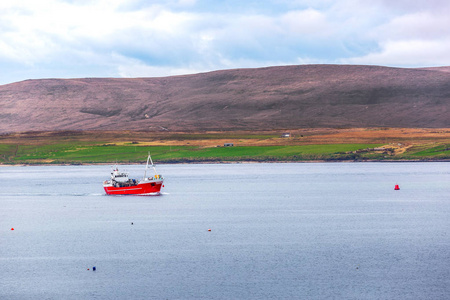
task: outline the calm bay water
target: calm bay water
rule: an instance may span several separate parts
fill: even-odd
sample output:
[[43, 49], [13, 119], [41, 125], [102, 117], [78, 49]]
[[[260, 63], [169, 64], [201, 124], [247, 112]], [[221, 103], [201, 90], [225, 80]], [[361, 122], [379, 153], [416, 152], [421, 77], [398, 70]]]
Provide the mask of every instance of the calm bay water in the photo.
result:
[[[450, 289], [450, 163], [288, 163], [273, 164], [158, 165], [158, 171], [166, 177], [162, 196], [106, 196], [101, 185], [110, 173], [110, 166], [0, 167], [0, 299], [448, 299]], [[143, 166], [125, 166], [132, 176], [139, 178], [143, 175]], [[399, 184], [401, 191], [394, 191], [395, 184]]]

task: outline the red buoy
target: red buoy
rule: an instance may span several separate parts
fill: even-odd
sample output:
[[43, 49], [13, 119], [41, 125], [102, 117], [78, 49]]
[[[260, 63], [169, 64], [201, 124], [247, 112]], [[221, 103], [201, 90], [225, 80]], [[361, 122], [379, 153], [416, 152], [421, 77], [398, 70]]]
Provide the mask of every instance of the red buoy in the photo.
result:
[[400, 190], [398, 183], [397, 186], [396, 184], [394, 190]]
[[208, 229], [208, 231], [211, 231], [211, 229]]
[[14, 229], [15, 228], [11, 228], [12, 232]]

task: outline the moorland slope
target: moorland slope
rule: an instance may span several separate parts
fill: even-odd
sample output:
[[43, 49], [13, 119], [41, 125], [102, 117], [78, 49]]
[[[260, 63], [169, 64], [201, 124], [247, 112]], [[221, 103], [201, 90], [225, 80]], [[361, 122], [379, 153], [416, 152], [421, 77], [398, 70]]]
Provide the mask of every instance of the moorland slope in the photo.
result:
[[225, 70], [189, 75], [153, 78], [118, 79], [114, 78], [54, 79], [28, 80], [0, 86], [0, 132], [75, 130], [141, 130], [148, 131], [265, 130], [329, 127], [333, 128], [372, 127], [450, 128], [450, 73], [448, 67], [415, 69], [374, 66], [339, 65], [301, 65], [246, 69]]

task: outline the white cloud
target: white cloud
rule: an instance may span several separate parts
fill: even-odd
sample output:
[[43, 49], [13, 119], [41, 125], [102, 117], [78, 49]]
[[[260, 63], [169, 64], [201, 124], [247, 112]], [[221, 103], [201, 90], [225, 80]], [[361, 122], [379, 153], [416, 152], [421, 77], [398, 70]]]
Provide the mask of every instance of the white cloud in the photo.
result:
[[450, 39], [437, 41], [418, 40], [396, 41], [389, 41], [382, 43], [380, 51], [370, 53], [361, 57], [356, 57], [348, 59], [342, 59], [342, 63], [379, 65], [404, 66], [420, 67], [423, 66], [437, 66], [450, 65]]
[[[449, 5], [442, 6], [440, 10], [431, 5], [425, 6], [423, 2], [414, 9], [414, 3], [409, 7], [405, 1], [396, 2], [396, 8], [402, 8], [404, 12], [393, 16], [378, 26], [374, 26], [367, 32], [367, 36], [376, 43], [376, 47], [367, 51], [364, 55], [341, 59], [340, 62], [346, 63], [365, 64], [371, 64], [410, 67], [435, 66], [450, 65], [450, 20], [447, 13]], [[436, 3], [441, 1], [431, 1]]]
[[433, 39], [450, 37], [450, 19], [448, 15], [444, 14], [444, 15], [436, 13], [433, 14], [429, 12], [418, 12], [416, 13], [408, 14], [393, 18], [391, 21], [375, 29], [375, 37], [379, 39], [424, 39], [428, 40]]
[[0, 83], [29, 78], [25, 76], [60, 77], [121, 76], [125, 77], [174, 75], [227, 68], [258, 67], [283, 64], [316, 63], [357, 63], [402, 66], [422, 66], [450, 64], [448, 57], [450, 36], [450, 5], [445, 1], [435, 0], [414, 2], [403, 0], [396, 1], [378, 0], [371, 1], [353, 0], [332, 1], [328, 0], [262, 1], [257, 4], [231, 0], [227, 3], [189, 0], [147, 1], [139, 0], [99, 0], [93, 1], [71, 0], [20, 0], [0, 2], [0, 66], [4, 72], [0, 76]]
[[84, 49], [91, 49], [91, 51], [101, 51], [112, 52], [119, 48], [129, 48], [134, 47], [137, 52], [141, 49], [159, 49], [151, 39], [155, 38], [157, 42], [177, 37], [185, 32], [185, 25], [192, 17], [187, 13], [176, 13], [166, 10], [159, 6], [153, 6], [137, 11], [117, 11], [118, 1], [116, 5], [101, 1], [93, 4], [78, 6], [56, 1], [47, 1], [47, 7], [42, 9], [31, 6], [26, 8], [19, 6], [9, 8], [20, 13], [5, 15], [2, 22], [9, 25], [9, 30], [0, 30], [0, 56], [9, 59], [30, 64], [41, 62], [49, 59], [53, 60], [60, 55], [64, 55], [68, 52], [78, 52]]
[[318, 37], [328, 36], [332, 34], [332, 29], [328, 26], [328, 22], [326, 16], [322, 13], [316, 10], [311, 9], [302, 10], [290, 11], [285, 14], [281, 16], [279, 23], [280, 29], [289, 33], [297, 35], [308, 36], [320, 36]]
[[178, 4], [181, 6], [194, 6], [197, 2], [197, 0], [178, 0]]
[[446, 0], [428, 0], [424, 1], [398, 0], [394, 1], [390, 0], [372, 0], [372, 2], [383, 5], [387, 9], [392, 10], [399, 11], [404, 13], [425, 11], [439, 13], [448, 13], [450, 9], [450, 2]]

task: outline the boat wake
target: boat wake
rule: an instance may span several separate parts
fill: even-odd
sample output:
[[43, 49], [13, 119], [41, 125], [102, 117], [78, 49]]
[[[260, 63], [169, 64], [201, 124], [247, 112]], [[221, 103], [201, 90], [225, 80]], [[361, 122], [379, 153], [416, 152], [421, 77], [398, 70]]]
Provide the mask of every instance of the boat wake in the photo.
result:
[[0, 193], [0, 197], [22, 197], [20, 196], [27, 197], [46, 197], [65, 196], [73, 196], [77, 197], [92, 196], [103, 196], [106, 194], [102, 193]]

